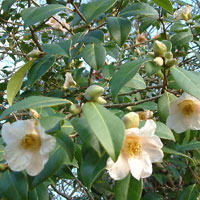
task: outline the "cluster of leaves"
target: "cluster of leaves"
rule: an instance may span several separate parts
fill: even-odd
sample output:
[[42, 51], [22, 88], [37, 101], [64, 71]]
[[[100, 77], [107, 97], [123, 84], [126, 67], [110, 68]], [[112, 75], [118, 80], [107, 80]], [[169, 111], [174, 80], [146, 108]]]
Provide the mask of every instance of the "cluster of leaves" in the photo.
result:
[[[173, 20], [173, 11], [186, 4], [182, 1], [158, 0], [94, 0], [85, 2], [69, 0], [47, 0], [43, 2], [32, 0], [3, 0], [1, 5], [0, 22], [0, 40], [2, 65], [0, 82], [1, 102], [1, 125], [6, 122], [14, 122], [15, 118], [22, 119], [31, 118], [28, 109], [35, 109], [40, 115], [40, 122], [48, 134], [55, 136], [57, 140], [57, 145], [43, 171], [35, 177], [30, 177], [24, 172], [14, 172], [4, 167], [4, 143], [0, 139], [0, 158], [2, 169], [0, 173], [0, 198], [21, 200], [30, 199], [49, 199], [48, 187], [50, 184], [57, 194], [70, 199], [70, 191], [65, 191], [55, 186], [59, 183], [68, 179], [74, 182], [74, 191], [77, 183], [84, 190], [81, 199], [102, 199], [133, 200], [176, 199], [182, 199], [193, 200], [200, 196], [200, 165], [200, 150], [199, 131], [189, 130], [181, 134], [177, 134], [166, 126], [170, 103], [184, 91], [199, 99], [200, 99], [200, 77], [199, 73], [200, 59], [199, 51], [200, 47], [200, 17], [198, 1], [190, 1], [193, 9], [192, 19], [188, 22]], [[131, 175], [120, 181], [112, 181], [105, 169], [107, 158], [111, 157], [116, 162], [122, 147], [124, 136], [124, 126], [121, 119], [129, 110], [136, 111], [152, 110], [157, 124], [156, 135], [160, 137], [165, 145], [163, 149], [165, 156], [162, 163], [154, 165], [154, 172], [152, 176], [142, 181], [137, 181]], [[152, 51], [155, 39], [162, 41], [177, 61], [177, 65], [167, 69], [154, 63], [152, 57], [147, 54]], [[83, 95], [86, 89], [93, 84], [97, 84], [105, 88], [104, 98], [108, 104], [102, 105], [92, 102], [87, 102]], [[54, 15], [64, 18], [71, 27], [63, 27], [68, 31], [64, 32], [50, 27], [46, 22]], [[74, 88], [63, 89], [64, 77], [66, 72], [71, 72], [77, 84]], [[69, 112], [71, 102], [82, 106], [82, 112], [77, 115]], [[34, 58], [30, 58], [29, 54], [34, 48], [44, 52]], [[136, 43], [136, 38], [142, 33], [147, 39], [141, 43]], [[9, 63], [4, 62], [8, 57]], [[10, 65], [14, 62], [14, 67]], [[18, 65], [24, 63], [22, 67]]]

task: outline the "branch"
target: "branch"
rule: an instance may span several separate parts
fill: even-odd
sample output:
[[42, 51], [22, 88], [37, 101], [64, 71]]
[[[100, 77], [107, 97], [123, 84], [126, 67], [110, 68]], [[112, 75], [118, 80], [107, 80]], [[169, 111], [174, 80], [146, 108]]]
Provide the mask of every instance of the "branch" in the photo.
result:
[[136, 102], [125, 103], [121, 104], [122, 103], [116, 104], [105, 104], [104, 107], [109, 108], [122, 108], [130, 106], [135, 106], [142, 103], [156, 100], [162, 96], [163, 95], [159, 95], [151, 98], [146, 99]]

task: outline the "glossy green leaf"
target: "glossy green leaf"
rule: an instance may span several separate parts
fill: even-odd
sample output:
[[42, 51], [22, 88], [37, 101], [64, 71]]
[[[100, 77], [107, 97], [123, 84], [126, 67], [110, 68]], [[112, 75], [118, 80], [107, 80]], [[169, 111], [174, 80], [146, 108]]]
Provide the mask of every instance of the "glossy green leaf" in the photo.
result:
[[158, 72], [158, 71], [162, 68], [158, 66], [152, 61], [148, 61], [150, 62], [146, 62], [144, 66], [144, 68], [148, 76], [150, 76]]
[[200, 141], [194, 140], [190, 141], [189, 143], [185, 143], [181, 145], [179, 145], [177, 146], [177, 150], [181, 151], [192, 150], [199, 150], [200, 148]]
[[108, 10], [111, 6], [113, 6], [116, 1], [117, 0], [95, 0], [91, 2], [90, 2], [85, 5], [83, 9], [83, 13], [86, 19], [88, 24], [97, 17]]
[[124, 125], [121, 120], [104, 107], [96, 103], [90, 102], [89, 102], [85, 104], [83, 108], [83, 112], [87, 122], [92, 130], [95, 134], [99, 141], [110, 156], [114, 161], [116, 161], [120, 153], [123, 143], [125, 135], [124, 133], [125, 129], [124, 130]]
[[155, 19], [158, 19], [159, 18], [159, 14], [158, 13], [153, 7], [146, 3], [134, 3], [134, 4], [127, 7], [121, 10], [120, 15], [120, 17], [128, 17], [132, 16], [141, 17], [147, 17]]
[[123, 180], [116, 181], [115, 186], [115, 198], [118, 200], [140, 200], [141, 198], [143, 186], [142, 178], [140, 181], [137, 180], [129, 174], [126, 178], [122, 179]]
[[61, 11], [63, 11], [67, 8], [65, 6], [58, 4], [53, 4], [44, 6], [37, 8], [39, 7], [31, 7], [23, 10], [21, 14], [24, 21], [24, 26], [27, 27], [39, 22], [43, 21], [44, 20]]
[[39, 96], [31, 96], [33, 97], [29, 97], [23, 100], [18, 102], [15, 104], [11, 106], [7, 109], [1, 114], [0, 119], [1, 120], [7, 115], [11, 113], [16, 111], [21, 110], [32, 108], [42, 107], [46, 107], [58, 105], [65, 104], [69, 103], [69, 101], [64, 99], [51, 97]]
[[116, 45], [114, 44], [116, 43], [107, 43], [105, 46], [107, 54], [108, 55], [112, 57], [117, 60], [118, 56], [119, 56], [119, 51]]
[[11, 7], [17, 0], [3, 0], [2, 4], [2, 8], [4, 12], [4, 13], [8, 13], [8, 12]]
[[170, 13], [171, 14], [173, 14], [173, 9], [172, 2], [169, 0], [153, 0], [153, 2], [154, 2], [160, 7], [164, 9]]
[[80, 136], [84, 146], [89, 146], [93, 148], [97, 153], [100, 157], [101, 155], [101, 148], [96, 136], [95, 135], [92, 131], [88, 124], [87, 123], [84, 118], [76, 118], [71, 121], [71, 122], [74, 127], [79, 134], [79, 136]]
[[131, 23], [128, 19], [119, 17], [109, 17], [107, 20], [107, 27], [110, 33], [113, 38], [117, 43], [120, 46], [122, 46], [128, 37], [129, 34], [131, 30]]
[[82, 55], [84, 59], [87, 63], [88, 64], [94, 69], [97, 70], [98, 68], [103, 66], [105, 62], [106, 55], [106, 51], [104, 47], [102, 45], [98, 44], [89, 44], [88, 46], [87, 44], [83, 50]]
[[163, 96], [159, 98], [158, 103], [158, 112], [160, 120], [164, 123], [166, 123], [167, 118], [169, 114], [170, 103], [176, 99], [176, 96], [170, 93], [166, 92], [162, 95]]
[[128, 87], [138, 89], [145, 89], [146, 88], [146, 84], [145, 84], [144, 80], [138, 72], [126, 85]]
[[44, 185], [46, 184], [41, 183], [43, 184], [41, 184], [36, 187], [37, 197], [38, 195], [38, 200], [49, 200], [49, 195], [47, 186]]
[[60, 145], [61, 146], [64, 148], [70, 160], [73, 160], [74, 154], [74, 146], [73, 142], [70, 137], [66, 134], [60, 131], [57, 131], [55, 136], [56, 136], [57, 141]]
[[27, 71], [28, 70], [30, 69], [35, 61], [35, 59], [32, 60], [27, 63], [22, 67], [13, 75], [8, 84], [7, 89], [7, 98], [10, 105], [12, 105], [14, 99], [16, 95], [19, 91], [22, 85], [23, 80], [25, 75]]
[[32, 183], [31, 182], [31, 187], [34, 188], [53, 175], [63, 164], [66, 158], [66, 152], [61, 148], [63, 147], [58, 146], [57, 147], [50, 155], [49, 159], [44, 168], [38, 175], [34, 177]]
[[200, 79], [197, 72], [188, 71], [179, 67], [174, 67], [170, 70], [172, 75], [175, 80], [175, 81], [180, 88], [181, 88], [186, 92], [199, 99], [200, 99], [200, 87], [199, 89], [200, 83]]
[[58, 55], [68, 57], [70, 57], [71, 52], [70, 51], [72, 41], [70, 40], [64, 41], [64, 40], [62, 41], [57, 43], [47, 44], [42, 44], [42, 48], [44, 52], [45, 51], [48, 55]]
[[49, 55], [46, 56], [42, 58], [37, 60], [29, 71], [28, 76], [28, 84], [32, 84], [36, 82], [34, 81], [37, 81], [40, 77], [46, 73], [53, 64], [56, 58], [55, 56], [47, 56]]
[[139, 104], [133, 107], [134, 110], [142, 109], [143, 110], [150, 110], [155, 111], [159, 108], [157, 108], [157, 103], [153, 102], [146, 102]]
[[82, 43], [82, 42], [86, 44], [95, 43], [103, 44], [104, 42], [104, 32], [100, 30], [93, 30], [95, 31], [91, 31], [87, 33], [87, 34], [83, 36], [76, 42], [81, 43]]
[[192, 184], [194, 185], [191, 185], [185, 188], [184, 189], [183, 191], [179, 191], [178, 195], [177, 200], [193, 200], [197, 199], [198, 200], [198, 198], [200, 194], [200, 193], [196, 184]]
[[175, 139], [173, 133], [170, 129], [171, 128], [169, 128], [164, 124], [160, 122], [156, 122], [157, 128], [156, 126], [155, 135], [156, 135], [163, 139], [171, 140], [175, 141]]
[[173, 46], [182, 46], [192, 41], [193, 40], [193, 36], [191, 32], [189, 31], [187, 32], [183, 32], [175, 34], [170, 38], [171, 43], [172, 41]]
[[120, 68], [114, 75], [111, 81], [111, 90], [114, 101], [116, 99], [117, 95], [123, 86], [130, 81], [133, 77], [138, 71], [140, 67], [147, 59], [137, 59], [139, 60], [129, 62], [120, 66]]
[[28, 190], [27, 179], [25, 175], [21, 172], [11, 172], [8, 170], [4, 171], [0, 177], [0, 192], [5, 196], [7, 200], [28, 200]]
[[184, 154], [172, 149], [165, 147], [162, 148], [162, 149], [164, 153], [178, 155], [184, 157], [190, 161], [191, 161], [191, 162], [195, 167], [195, 164], [192, 158]]
[[87, 148], [87, 152], [86, 150], [83, 156], [83, 162], [80, 169], [81, 173], [81, 176], [85, 185], [90, 189], [93, 183], [101, 172], [102, 172], [106, 165], [106, 162], [108, 157], [105, 152], [100, 158], [98, 155], [96, 151], [95, 152], [93, 148]]

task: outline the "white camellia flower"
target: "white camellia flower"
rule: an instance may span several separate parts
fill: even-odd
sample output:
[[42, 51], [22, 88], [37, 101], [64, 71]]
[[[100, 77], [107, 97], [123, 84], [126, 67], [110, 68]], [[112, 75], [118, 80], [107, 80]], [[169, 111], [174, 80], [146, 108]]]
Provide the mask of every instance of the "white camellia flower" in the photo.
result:
[[58, 16], [54, 17], [56, 18], [51, 17], [48, 21], [47, 24], [53, 28], [59, 30], [63, 31], [61, 32], [65, 32], [68, 30], [64, 28], [63, 27], [61, 24], [65, 25], [63, 26], [65, 27], [69, 29], [70, 29], [69, 23], [68, 25], [65, 20], [66, 19], [62, 19], [60, 23], [57, 21], [60, 21]]
[[2, 128], [2, 137], [7, 145], [5, 148], [5, 158], [8, 165], [13, 171], [19, 171], [26, 170], [29, 175], [34, 176], [40, 173], [49, 159], [49, 153], [55, 148], [56, 144], [56, 139], [51, 136], [46, 134], [43, 127], [39, 123], [39, 121], [32, 119], [27, 120], [19, 120], [11, 124], [9, 123], [5, 123]]
[[71, 86], [76, 86], [76, 82], [74, 81], [72, 76], [71, 73], [67, 72], [65, 75], [65, 81], [63, 87], [65, 89], [66, 89]]
[[173, 16], [175, 20], [181, 20], [182, 19], [187, 21], [188, 20], [192, 17], [191, 16], [192, 7], [188, 5], [186, 6], [184, 6], [176, 11]]
[[184, 132], [185, 131], [189, 129], [192, 130], [200, 130], [200, 101], [194, 97], [184, 92], [182, 95], [170, 104], [169, 115], [167, 119], [167, 126], [168, 126], [172, 129], [178, 133]]
[[159, 137], [154, 134], [156, 127], [156, 123], [152, 120], [147, 120], [144, 127], [140, 128], [142, 129], [134, 128], [126, 129], [126, 136], [124, 144], [122, 150], [116, 163], [115, 164], [111, 158], [108, 159], [107, 164], [107, 169], [110, 175], [113, 179], [118, 180], [125, 178], [128, 174], [130, 170], [132, 175], [132, 176], [139, 180], [143, 178], [149, 177], [152, 173], [152, 163], [161, 161], [164, 155], [162, 149], [163, 145]]

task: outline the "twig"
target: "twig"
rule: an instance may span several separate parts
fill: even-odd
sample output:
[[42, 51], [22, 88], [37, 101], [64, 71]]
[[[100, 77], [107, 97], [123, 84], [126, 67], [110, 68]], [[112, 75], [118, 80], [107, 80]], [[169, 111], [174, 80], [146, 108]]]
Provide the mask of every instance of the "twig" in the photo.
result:
[[58, 190], [55, 186], [51, 184], [51, 186], [55, 192], [67, 199], [69, 199], [68, 196]]
[[104, 107], [109, 108], [122, 108], [130, 106], [135, 106], [142, 103], [150, 101], [153, 101], [161, 97], [163, 95], [158, 95], [158, 96], [142, 100], [137, 102], [133, 102], [121, 104], [122, 103], [118, 104], [105, 104]]
[[124, 49], [126, 50], [139, 46], [153, 41], [156, 39], [152, 39], [150, 40], [149, 40], [142, 42], [141, 43], [132, 45]]

